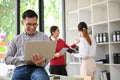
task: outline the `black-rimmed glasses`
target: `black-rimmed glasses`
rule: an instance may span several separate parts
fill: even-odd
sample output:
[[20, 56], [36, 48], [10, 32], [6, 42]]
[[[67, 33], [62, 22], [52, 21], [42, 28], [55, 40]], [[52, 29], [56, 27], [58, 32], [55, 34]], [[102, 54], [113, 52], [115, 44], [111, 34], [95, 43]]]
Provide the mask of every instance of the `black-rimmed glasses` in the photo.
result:
[[31, 26], [36, 27], [39, 25], [37, 23], [31, 24], [32, 23], [27, 23], [26, 26], [31, 27]]

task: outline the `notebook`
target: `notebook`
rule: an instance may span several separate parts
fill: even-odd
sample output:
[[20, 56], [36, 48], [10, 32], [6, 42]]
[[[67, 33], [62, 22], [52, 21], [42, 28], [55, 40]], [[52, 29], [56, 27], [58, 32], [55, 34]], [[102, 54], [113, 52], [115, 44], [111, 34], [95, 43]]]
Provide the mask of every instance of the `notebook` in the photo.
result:
[[24, 58], [26, 61], [31, 60], [31, 56], [35, 53], [37, 53], [41, 56], [39, 57], [43, 57], [47, 59], [52, 59], [54, 56], [56, 48], [56, 45], [57, 41], [29, 41], [25, 43], [25, 49], [24, 54]]

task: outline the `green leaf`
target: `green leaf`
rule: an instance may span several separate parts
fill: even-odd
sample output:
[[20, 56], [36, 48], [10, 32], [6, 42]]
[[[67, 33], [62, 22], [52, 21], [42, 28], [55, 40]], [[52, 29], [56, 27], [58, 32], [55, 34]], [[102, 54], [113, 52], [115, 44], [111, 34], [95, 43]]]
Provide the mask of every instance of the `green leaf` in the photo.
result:
[[0, 52], [3, 52], [1, 53], [6, 52], [6, 48], [4, 47], [0, 47]]
[[12, 40], [13, 36], [14, 35], [10, 34], [7, 36], [7, 40], [9, 41]]

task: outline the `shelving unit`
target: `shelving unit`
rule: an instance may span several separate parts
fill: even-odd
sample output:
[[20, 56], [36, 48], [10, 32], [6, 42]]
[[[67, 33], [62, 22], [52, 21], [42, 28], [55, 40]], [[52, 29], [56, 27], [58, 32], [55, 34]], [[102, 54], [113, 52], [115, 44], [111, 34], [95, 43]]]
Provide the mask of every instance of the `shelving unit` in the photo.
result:
[[79, 10], [79, 14], [78, 17], [79, 15], [78, 21], [84, 21], [89, 25], [91, 25], [91, 7], [86, 7], [88, 8], [80, 9]]
[[106, 22], [108, 17], [107, 14], [107, 4], [108, 3], [104, 2], [103, 3], [96, 5], [92, 7], [93, 9], [93, 24], [104, 22]]
[[[79, 35], [77, 28], [78, 23], [83, 21], [87, 23], [89, 31], [90, 33], [92, 30], [92, 34], [94, 37], [99, 33], [107, 33], [108, 35], [108, 42], [100, 43], [97, 44], [97, 49], [96, 60], [103, 59], [105, 59], [105, 55], [108, 54], [109, 56], [109, 63], [107, 64], [97, 64], [96, 74], [95, 76], [95, 80], [101, 80], [100, 77], [100, 72], [104, 70], [106, 70], [110, 72], [110, 79], [113, 80], [119, 80], [120, 78], [120, 76], [117, 74], [120, 74], [120, 64], [114, 64], [113, 57], [113, 53], [120, 53], [120, 41], [113, 42], [112, 37], [113, 31], [117, 31], [120, 30], [120, 0], [65, 0], [66, 19], [66, 40], [68, 44], [72, 44], [73, 43], [80, 38]], [[79, 74], [80, 65], [81, 61], [79, 58], [78, 61], [75, 61], [68, 53], [67, 55], [67, 63], [68, 75], [74, 75]]]
[[109, 9], [108, 7], [109, 11], [109, 18], [110, 22], [112, 20], [120, 19], [120, 0], [110, 0], [108, 1], [108, 5]]
[[92, 1], [92, 5], [100, 4], [104, 2], [105, 1], [107, 0], [92, 0], [91, 3]]

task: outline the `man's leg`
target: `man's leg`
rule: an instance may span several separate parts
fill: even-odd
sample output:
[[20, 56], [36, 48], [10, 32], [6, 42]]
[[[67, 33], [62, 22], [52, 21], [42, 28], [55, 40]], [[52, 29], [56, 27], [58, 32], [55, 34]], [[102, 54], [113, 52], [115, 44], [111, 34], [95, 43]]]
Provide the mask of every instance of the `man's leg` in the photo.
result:
[[15, 69], [12, 76], [12, 80], [30, 80], [29, 77], [29, 73], [28, 75], [27, 68], [24, 66], [19, 67], [15, 68]]
[[50, 80], [49, 77], [47, 73], [43, 67], [38, 67], [40, 68], [36, 68], [31, 75], [31, 80]]

